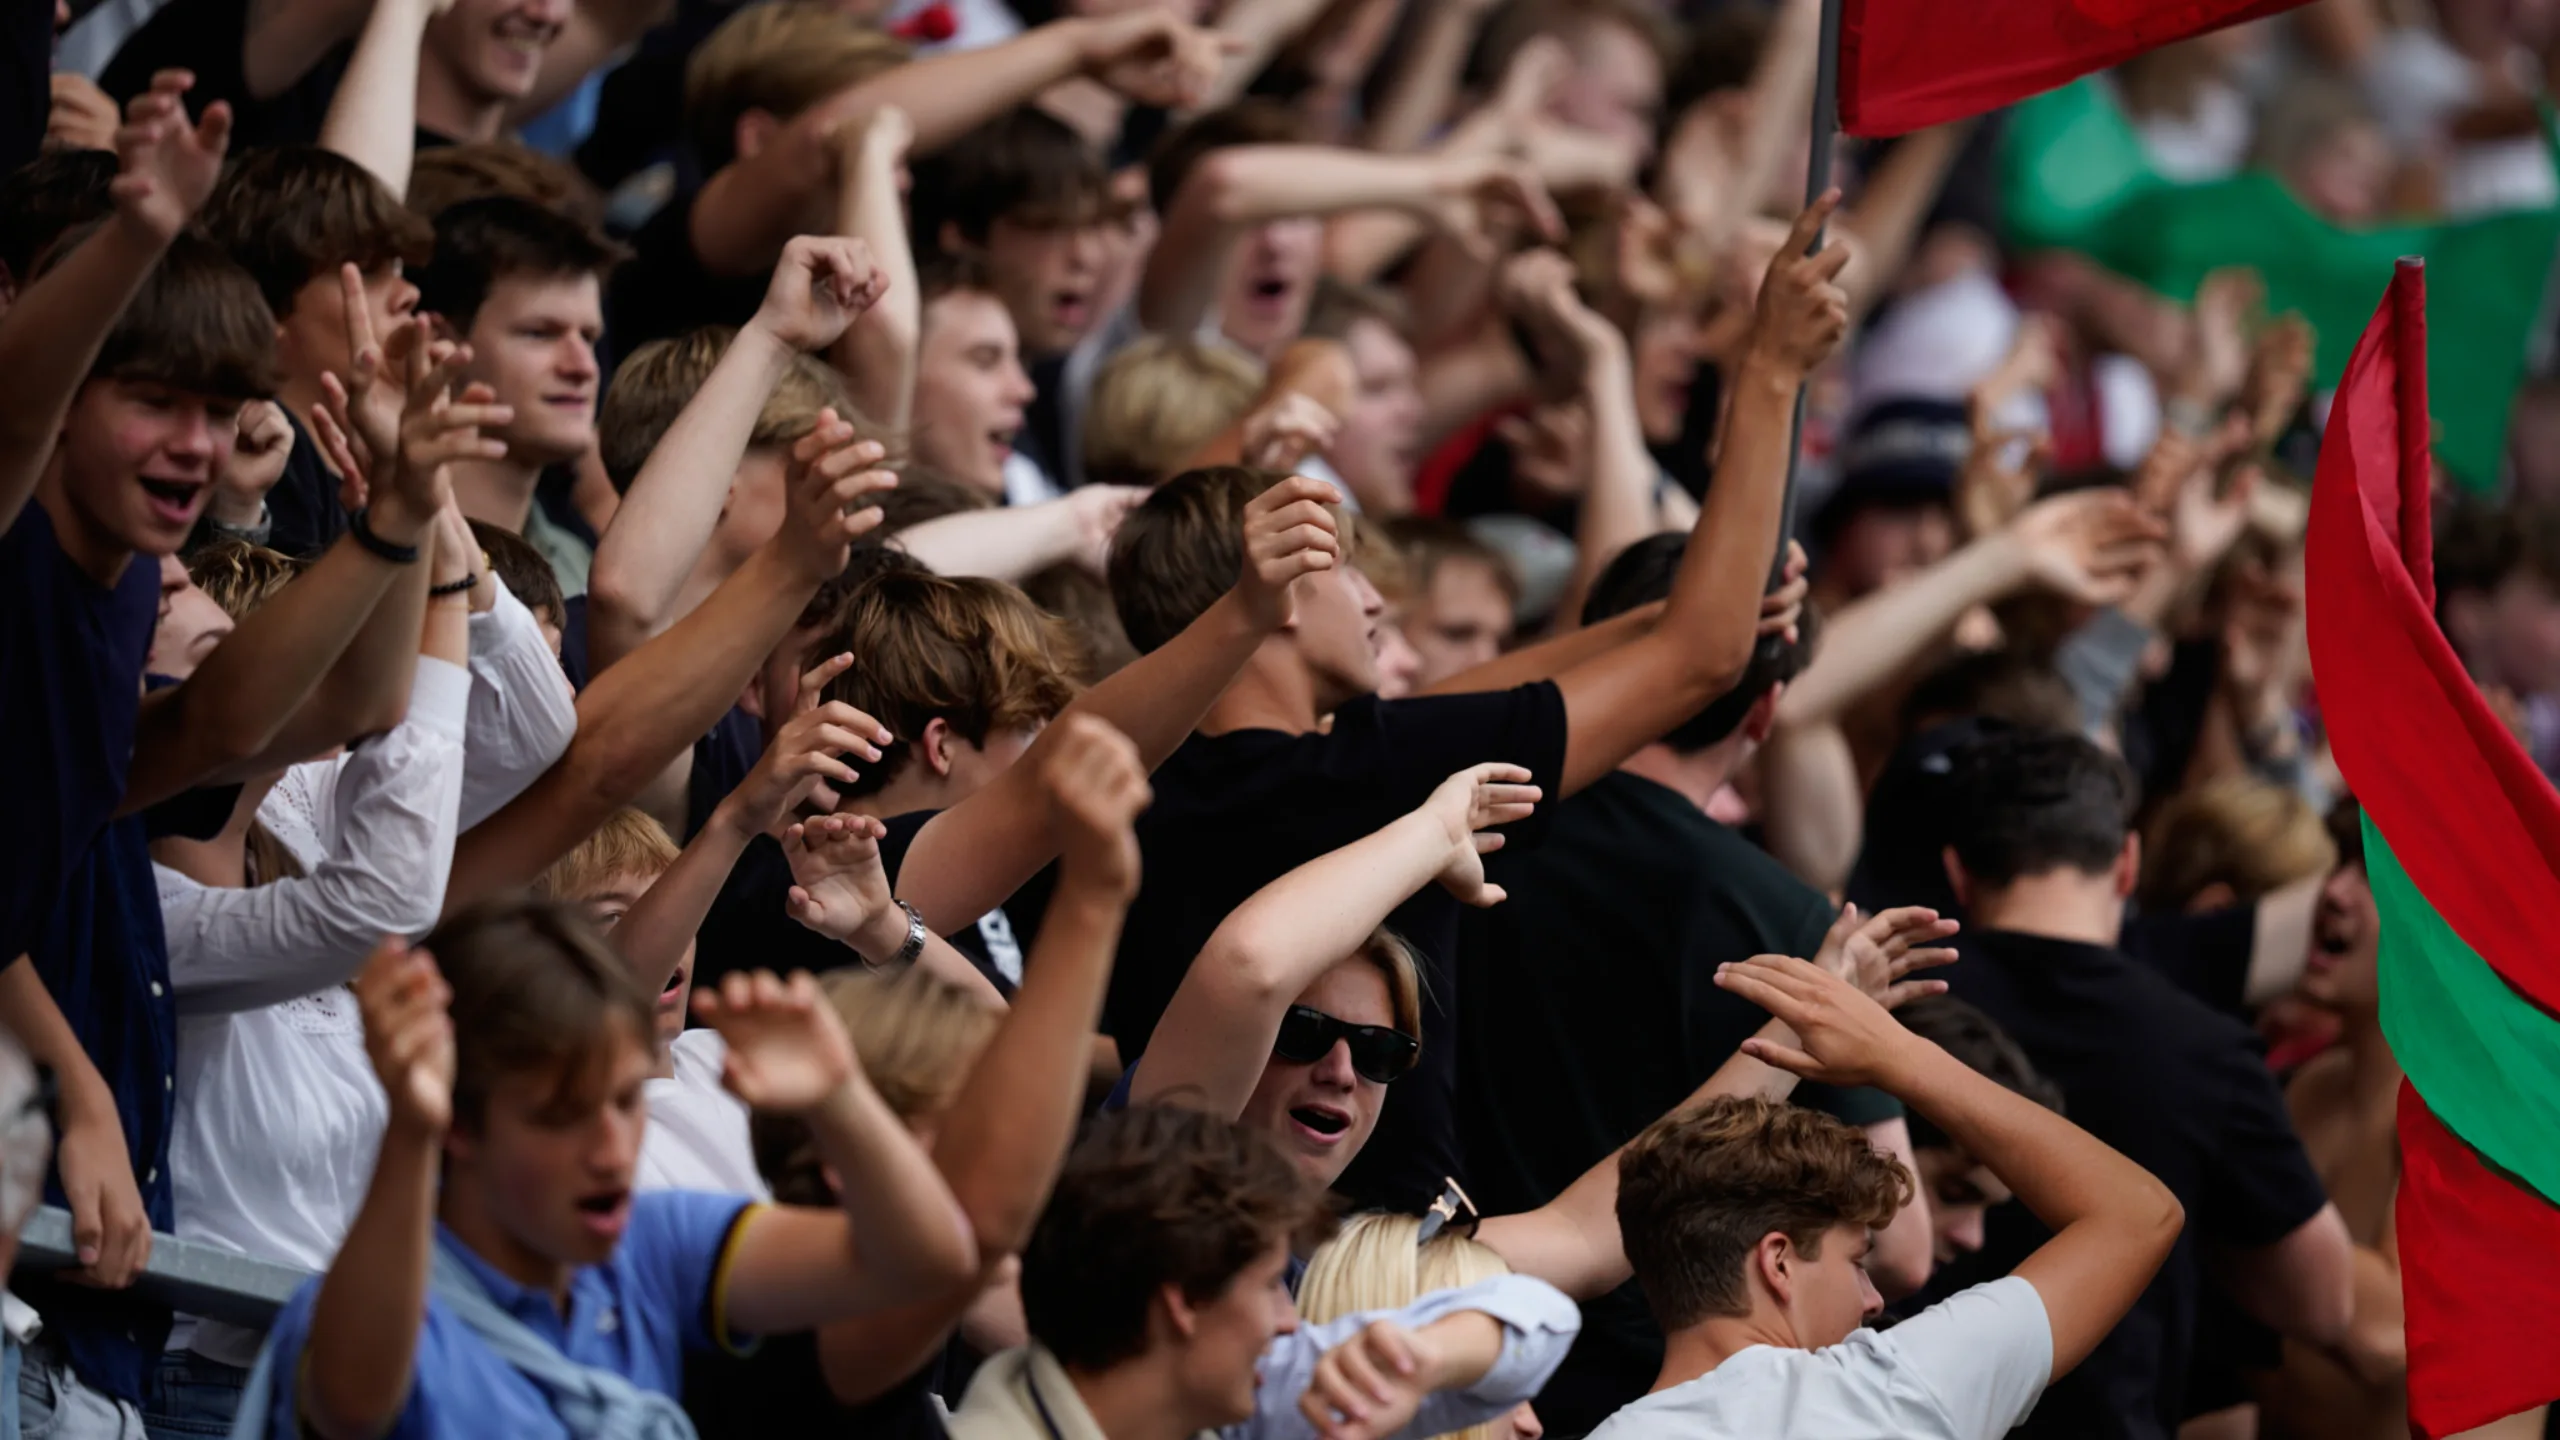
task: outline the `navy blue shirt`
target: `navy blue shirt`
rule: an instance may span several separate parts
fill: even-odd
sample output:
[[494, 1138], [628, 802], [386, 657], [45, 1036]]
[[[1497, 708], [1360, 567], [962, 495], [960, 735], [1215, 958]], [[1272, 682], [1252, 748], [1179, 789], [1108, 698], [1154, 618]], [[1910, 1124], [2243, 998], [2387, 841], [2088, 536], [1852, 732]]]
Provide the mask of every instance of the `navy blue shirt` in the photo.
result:
[[10, 788], [9, 823], [0, 827], [0, 965], [30, 950], [54, 910], [72, 862], [87, 850], [122, 798], [134, 741], [141, 674], [158, 613], [158, 564], [149, 557], [135, 556], [114, 588], [99, 586], [60, 549], [49, 514], [32, 501], [0, 540], [0, 749], [20, 768]]
[[[113, 820], [72, 869], [54, 916], [31, 953], [50, 994], [113, 1094], [134, 1174], [153, 1228], [164, 1233], [175, 1229], [168, 1149], [174, 1107], [175, 1015], [167, 949], [144, 817]], [[61, 1336], [80, 1379], [95, 1389], [140, 1404], [145, 1380], [165, 1343], [170, 1313], [127, 1292], [98, 1291], [30, 1279], [17, 1287], [44, 1314], [48, 1333]], [[48, 1175], [45, 1198], [54, 1205], [65, 1204], [59, 1170]]]
[[[685, 1352], [735, 1346], [722, 1321], [728, 1256], [750, 1203], [742, 1197], [664, 1190], [634, 1196], [627, 1232], [607, 1262], [573, 1272], [565, 1316], [550, 1294], [514, 1283], [438, 1226], [435, 1241], [468, 1267], [495, 1304], [579, 1365], [615, 1373], [639, 1388], [674, 1397], [681, 1391]], [[458, 1440], [523, 1440], [566, 1435], [545, 1391], [497, 1353], [431, 1292], [419, 1336], [410, 1393], [385, 1440], [454, 1437]], [[276, 1440], [299, 1440], [291, 1403], [320, 1283], [316, 1276], [286, 1305], [270, 1333], [274, 1354], [269, 1419]]]

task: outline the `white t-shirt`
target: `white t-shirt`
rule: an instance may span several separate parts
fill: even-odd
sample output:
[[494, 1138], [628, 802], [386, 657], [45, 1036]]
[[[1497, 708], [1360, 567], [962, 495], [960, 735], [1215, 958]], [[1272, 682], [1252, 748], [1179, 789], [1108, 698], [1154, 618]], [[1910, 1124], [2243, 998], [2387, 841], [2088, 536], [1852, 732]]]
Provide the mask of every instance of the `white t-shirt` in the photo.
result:
[[771, 1198], [754, 1162], [747, 1107], [721, 1084], [726, 1049], [717, 1031], [698, 1029], [685, 1031], [670, 1046], [673, 1078], [649, 1080], [645, 1088], [649, 1117], [634, 1183], [640, 1191], [679, 1189]]
[[1645, 1397], [1620, 1410], [1592, 1433], [1591, 1440], [1985, 1440], [2003, 1436], [2030, 1412], [2051, 1378], [2052, 1331], [2040, 1297], [2028, 1282], [2013, 1276], [1965, 1290], [1889, 1331], [1860, 1329], [1838, 1344], [1814, 1352], [1759, 1345], [1740, 1351], [1704, 1376]]

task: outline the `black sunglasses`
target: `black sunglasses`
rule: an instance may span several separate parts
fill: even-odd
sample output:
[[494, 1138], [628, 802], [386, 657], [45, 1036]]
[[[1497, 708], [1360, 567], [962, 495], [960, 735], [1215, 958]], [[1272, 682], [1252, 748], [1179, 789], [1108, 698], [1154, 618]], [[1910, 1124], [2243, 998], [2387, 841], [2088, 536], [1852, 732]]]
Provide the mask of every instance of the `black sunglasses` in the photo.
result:
[[1323, 1059], [1338, 1042], [1347, 1042], [1352, 1066], [1359, 1076], [1380, 1084], [1390, 1083], [1412, 1070], [1418, 1056], [1419, 1040], [1391, 1027], [1350, 1024], [1309, 1006], [1292, 1006], [1283, 1019], [1272, 1046], [1275, 1057], [1295, 1064], [1311, 1064]]

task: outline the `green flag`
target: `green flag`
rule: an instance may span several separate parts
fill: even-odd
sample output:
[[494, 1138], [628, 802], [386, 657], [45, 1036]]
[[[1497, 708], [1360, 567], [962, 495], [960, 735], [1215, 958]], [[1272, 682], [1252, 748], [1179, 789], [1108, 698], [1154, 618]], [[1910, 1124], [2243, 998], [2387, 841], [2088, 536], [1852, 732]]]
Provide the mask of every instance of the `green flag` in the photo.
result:
[[2317, 332], [2316, 386], [2335, 386], [2376, 294], [2389, 280], [2398, 257], [2427, 259], [2429, 368], [2440, 434], [2437, 456], [2466, 488], [2486, 491], [2498, 483], [2513, 394], [2522, 380], [2555, 247], [2560, 245], [2560, 209], [2514, 212], [2467, 220], [2345, 229], [2308, 210], [2270, 174], [2254, 171], [2200, 184], [2171, 182], [2152, 170], [2130, 125], [2104, 82], [2092, 78], [2037, 97], [2014, 109], [2001, 163], [2005, 214], [2016, 245], [2076, 250], [2171, 298], [2187, 302], [2212, 270], [2245, 265], [2260, 274], [2272, 310], [2300, 312]]

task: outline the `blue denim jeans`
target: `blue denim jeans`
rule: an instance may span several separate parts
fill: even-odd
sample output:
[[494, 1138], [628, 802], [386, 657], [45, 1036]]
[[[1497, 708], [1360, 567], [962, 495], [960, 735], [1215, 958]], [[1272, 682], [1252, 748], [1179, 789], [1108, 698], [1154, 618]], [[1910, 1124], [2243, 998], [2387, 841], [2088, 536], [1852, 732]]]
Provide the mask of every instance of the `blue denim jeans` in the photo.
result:
[[19, 1433], [26, 1440], [139, 1440], [145, 1432], [140, 1416], [132, 1406], [84, 1386], [77, 1380], [59, 1345], [40, 1335], [31, 1347], [22, 1350], [12, 1341], [8, 1346], [15, 1364], [13, 1401]]
[[152, 1379], [143, 1418], [150, 1440], [192, 1440], [229, 1435], [250, 1372], [186, 1350], [164, 1351]]

